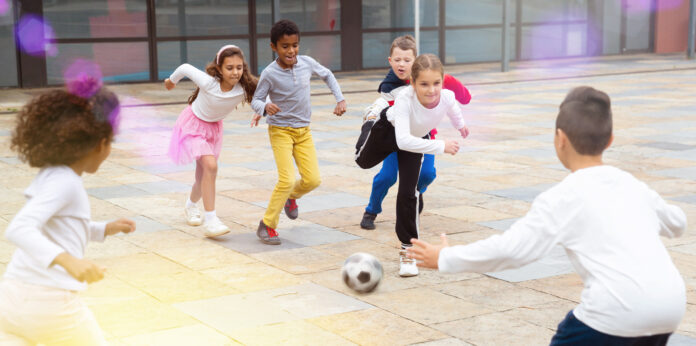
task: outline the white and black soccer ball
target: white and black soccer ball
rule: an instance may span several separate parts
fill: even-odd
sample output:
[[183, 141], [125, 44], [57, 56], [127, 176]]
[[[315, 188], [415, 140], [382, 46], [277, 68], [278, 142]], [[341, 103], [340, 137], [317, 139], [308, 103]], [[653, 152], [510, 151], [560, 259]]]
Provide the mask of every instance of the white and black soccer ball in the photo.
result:
[[348, 287], [360, 293], [367, 293], [373, 291], [378, 285], [383, 275], [383, 271], [381, 263], [372, 255], [365, 253], [354, 253], [346, 259], [342, 268], [342, 276], [343, 280]]

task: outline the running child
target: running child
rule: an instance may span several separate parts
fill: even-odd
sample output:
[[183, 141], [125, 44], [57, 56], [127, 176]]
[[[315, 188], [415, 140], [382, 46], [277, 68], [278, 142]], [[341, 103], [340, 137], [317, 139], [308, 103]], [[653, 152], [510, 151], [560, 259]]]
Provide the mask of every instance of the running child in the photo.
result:
[[[376, 119], [383, 108], [393, 105], [395, 97], [408, 86], [412, 66], [417, 54], [415, 40], [410, 34], [396, 38], [392, 43], [388, 60], [391, 67], [387, 75], [377, 88], [382, 97], [366, 109], [365, 121]], [[382, 168], [374, 177], [368, 205], [365, 210], [360, 224], [361, 228], [371, 230], [376, 228], [374, 221], [378, 214], [382, 212], [382, 203], [387, 194], [390, 187], [397, 182], [398, 162], [396, 152], [392, 152], [382, 163]], [[434, 164], [434, 154], [425, 154], [423, 160], [417, 186], [419, 193], [419, 214], [423, 209], [423, 194], [436, 177], [436, 170]], [[467, 89], [455, 78], [445, 73], [443, 84], [444, 88], [454, 91], [458, 101], [463, 105], [470, 102], [471, 96]], [[435, 138], [438, 130], [434, 129], [430, 132], [431, 140]]]
[[469, 132], [464, 122], [459, 104], [454, 92], [442, 89], [444, 73], [442, 62], [433, 54], [424, 54], [417, 57], [412, 67], [412, 84], [397, 96], [393, 107], [383, 109], [378, 120], [365, 122], [357, 146], [356, 161], [361, 168], [370, 168], [382, 161], [393, 152], [397, 154], [399, 178], [396, 213], [396, 232], [401, 243], [399, 276], [418, 276], [418, 269], [415, 262], [406, 256], [404, 250], [411, 247], [411, 239], [418, 239], [419, 219], [419, 193], [417, 186], [424, 154], [435, 154], [448, 153], [454, 155], [460, 149], [456, 140], [430, 140], [430, 132], [447, 116], [463, 138], [467, 138]]
[[93, 314], [76, 293], [87, 289], [87, 284], [101, 280], [105, 269], [83, 257], [88, 241], [103, 242], [106, 236], [135, 231], [135, 223], [127, 218], [109, 222], [92, 222], [89, 200], [81, 177], [83, 173], [95, 173], [111, 152], [111, 144], [118, 125], [119, 102], [115, 94], [103, 87], [95, 79], [82, 79], [69, 83], [69, 89], [49, 91], [32, 100], [19, 113], [11, 144], [21, 160], [40, 170], [31, 184], [25, 191], [27, 202], [11, 221], [5, 232], [6, 238], [17, 246], [0, 285], [0, 345], [24, 345], [33, 344], [60, 345], [105, 345], [106, 341]]
[[545, 256], [559, 243], [563, 247], [584, 284], [580, 304], [571, 311], [559, 325], [550, 345], [665, 345], [671, 333], [677, 329], [686, 309], [685, 284], [659, 237], [680, 237], [686, 229], [686, 216], [680, 208], [666, 203], [656, 192], [627, 172], [603, 163], [602, 153], [613, 141], [610, 97], [605, 93], [589, 87], [579, 87], [572, 90], [561, 104], [556, 123], [554, 145], [559, 161], [572, 172], [557, 185], [539, 195], [534, 201], [529, 212], [503, 233], [471, 244], [449, 247], [444, 233], [440, 246], [413, 239], [415, 247], [409, 250], [411, 257], [419, 261], [419, 266], [438, 269], [444, 273], [466, 272], [493, 272], [522, 266]]
[[[174, 127], [168, 154], [175, 163], [183, 165], [196, 161], [195, 180], [190, 195], [185, 204], [184, 211], [187, 223], [193, 227], [203, 224], [205, 237], [219, 236], [230, 232], [229, 228], [217, 217], [215, 207], [215, 184], [218, 165], [217, 160], [221, 152], [223, 136], [223, 119], [242, 102], [250, 103], [256, 88], [257, 80], [250, 72], [242, 51], [235, 45], [226, 45], [219, 50], [212, 62], [207, 65], [205, 73], [188, 64], [181, 65], [164, 82], [165, 87], [170, 91], [183, 77], [187, 77], [198, 86], [188, 100], [189, 106], [182, 111]], [[203, 218], [196, 203], [202, 198], [205, 214]]]
[[[272, 26], [270, 47], [279, 56], [265, 68], [261, 74], [258, 86], [252, 102], [252, 107], [256, 113], [252, 121], [252, 125], [257, 125], [261, 115], [267, 116], [269, 137], [278, 171], [278, 181], [271, 196], [268, 206], [257, 230], [257, 235], [264, 244], [277, 245], [281, 243], [276, 230], [282, 208], [290, 219], [298, 218], [297, 200], [320, 185], [320, 180], [318, 163], [310, 127], [311, 110], [310, 97], [310, 77], [315, 73], [325, 82], [332, 92], [337, 102], [334, 112], [338, 117], [346, 111], [346, 103], [333, 73], [309, 56], [299, 55], [300, 33], [296, 24], [288, 20], [281, 20]], [[300, 180], [296, 181], [293, 157], [301, 176]]]

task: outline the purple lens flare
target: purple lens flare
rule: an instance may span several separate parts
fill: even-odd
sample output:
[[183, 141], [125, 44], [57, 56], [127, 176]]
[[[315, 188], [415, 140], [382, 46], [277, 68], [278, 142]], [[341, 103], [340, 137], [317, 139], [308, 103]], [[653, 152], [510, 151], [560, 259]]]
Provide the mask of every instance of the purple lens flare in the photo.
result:
[[55, 34], [52, 27], [40, 16], [30, 14], [22, 16], [16, 25], [15, 30], [16, 37], [20, 47], [24, 53], [34, 56], [54, 56], [59, 52], [55, 43]]
[[10, 7], [9, 0], [0, 0], [0, 16], [4, 15], [8, 13]]

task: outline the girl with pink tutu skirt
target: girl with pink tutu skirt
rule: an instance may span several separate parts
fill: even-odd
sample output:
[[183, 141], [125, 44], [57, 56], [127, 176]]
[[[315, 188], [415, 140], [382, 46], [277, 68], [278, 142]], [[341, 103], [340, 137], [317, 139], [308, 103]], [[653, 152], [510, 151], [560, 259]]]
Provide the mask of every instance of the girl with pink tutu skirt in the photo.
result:
[[[214, 237], [229, 233], [229, 229], [217, 216], [215, 210], [215, 183], [217, 171], [217, 161], [221, 151], [223, 135], [223, 119], [242, 102], [251, 103], [258, 79], [250, 73], [242, 51], [235, 45], [225, 45], [216, 54], [214, 61], [208, 64], [205, 73], [188, 64], [182, 64], [164, 82], [166, 89], [171, 90], [183, 77], [187, 77], [198, 86], [188, 100], [189, 105], [181, 113], [173, 129], [168, 155], [176, 164], [185, 165], [196, 161], [195, 181], [184, 209], [186, 220], [189, 225], [196, 226], [203, 224], [205, 237]], [[196, 203], [202, 198], [205, 211], [203, 218]]]

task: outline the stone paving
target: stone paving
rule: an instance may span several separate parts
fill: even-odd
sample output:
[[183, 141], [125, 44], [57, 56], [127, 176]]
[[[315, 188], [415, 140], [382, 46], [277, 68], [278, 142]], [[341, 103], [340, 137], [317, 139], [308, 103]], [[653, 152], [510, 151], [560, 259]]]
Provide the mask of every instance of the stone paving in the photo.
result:
[[[82, 293], [112, 345], [349, 344], [380, 345], [547, 345], [559, 321], [579, 302], [582, 284], [560, 247], [541, 260], [517, 269], [485, 274], [442, 275], [428, 270], [413, 278], [398, 278], [398, 241], [394, 233], [396, 188], [387, 197], [375, 231], [364, 231], [358, 226], [376, 169], [362, 171], [353, 161], [353, 146], [360, 127], [362, 109], [378, 96], [375, 90], [385, 70], [336, 74], [346, 95], [349, 109], [342, 118], [331, 115], [335, 101], [321, 81], [313, 81], [313, 129], [322, 177], [322, 186], [299, 201], [300, 217], [291, 221], [282, 214], [279, 231], [284, 243], [276, 248], [259, 243], [254, 232], [277, 178], [265, 125], [250, 129], [250, 107], [242, 107], [225, 121], [225, 135], [217, 185], [217, 212], [232, 229], [232, 233], [214, 240], [204, 239], [201, 229], [185, 225], [182, 208], [193, 177], [192, 166], [173, 166], [165, 155], [171, 128], [193, 86], [187, 81], [168, 93], [160, 84], [111, 85], [124, 103], [122, 127], [110, 156], [97, 174], [84, 176], [95, 221], [127, 216], [137, 221], [137, 231], [132, 235], [112, 237], [102, 244], [91, 244], [86, 256], [109, 268], [106, 277]], [[444, 231], [455, 244], [469, 243], [503, 231], [515, 220], [526, 213], [535, 196], [569, 174], [556, 159], [551, 142], [557, 106], [571, 87], [588, 84], [610, 93], [613, 103], [616, 140], [605, 156], [606, 162], [633, 173], [687, 213], [690, 227], [684, 237], [672, 240], [663, 239], [688, 286], [688, 311], [670, 345], [696, 344], [696, 99], [696, 63], [675, 55], [639, 55], [633, 56], [513, 63], [511, 73], [499, 73], [497, 64], [463, 65], [445, 69], [468, 85], [474, 97], [464, 114], [472, 133], [457, 156], [441, 155], [436, 158], [437, 178], [425, 196], [425, 209], [421, 218], [422, 238], [433, 242]], [[16, 111], [26, 101], [43, 90], [0, 89], [0, 230], [4, 228], [25, 201], [22, 193], [37, 171], [20, 162], [8, 147]], [[342, 285], [339, 266], [353, 252], [368, 252], [380, 258], [386, 274], [376, 293], [358, 295]], [[0, 272], [4, 271], [14, 246], [3, 239], [0, 243]], [[456, 133], [446, 121], [439, 129], [441, 138], [456, 138]]]

